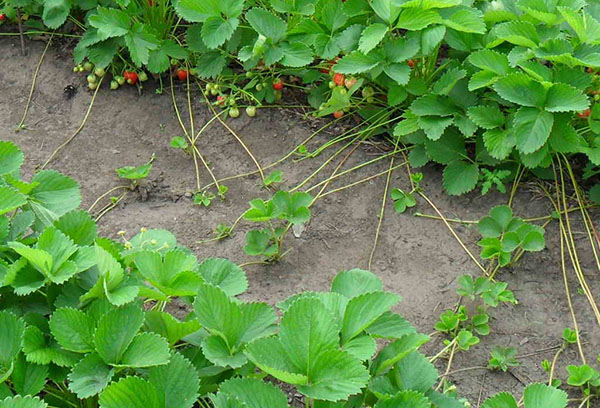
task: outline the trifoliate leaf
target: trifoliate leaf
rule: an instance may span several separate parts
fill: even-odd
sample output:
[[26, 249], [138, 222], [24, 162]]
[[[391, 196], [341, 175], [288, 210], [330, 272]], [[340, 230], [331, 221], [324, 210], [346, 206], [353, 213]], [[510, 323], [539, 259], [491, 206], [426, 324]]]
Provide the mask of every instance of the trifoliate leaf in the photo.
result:
[[158, 48], [160, 43], [158, 39], [151, 32], [148, 27], [141, 23], [135, 23], [125, 36], [125, 40], [131, 59], [136, 66], [140, 67], [147, 64], [149, 60], [149, 52]]
[[230, 350], [226, 340], [221, 336], [214, 334], [206, 337], [202, 342], [202, 351], [204, 355], [209, 361], [217, 366], [223, 367], [238, 368], [242, 367], [243, 365], [247, 363], [247, 359], [241, 350]]

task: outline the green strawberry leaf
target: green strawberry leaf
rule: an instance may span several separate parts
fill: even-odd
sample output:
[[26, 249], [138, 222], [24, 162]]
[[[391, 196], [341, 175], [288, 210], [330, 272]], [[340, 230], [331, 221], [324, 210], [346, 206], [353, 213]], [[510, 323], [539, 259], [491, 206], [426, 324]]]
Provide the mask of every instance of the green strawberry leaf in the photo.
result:
[[522, 107], [515, 115], [513, 121], [513, 133], [516, 140], [516, 147], [521, 153], [528, 154], [538, 151], [545, 144], [549, 137], [554, 123], [554, 117], [551, 113], [533, 108]]
[[94, 341], [95, 321], [81, 310], [69, 308], [62, 308], [56, 310], [52, 315], [49, 322], [50, 329], [54, 337], [57, 341], [64, 349], [80, 353], [86, 353], [94, 350]]
[[567, 405], [567, 394], [563, 391], [545, 384], [535, 383], [536, 384], [531, 384], [526, 387], [523, 392], [523, 400], [526, 408], [565, 408]]
[[15, 362], [14, 369], [11, 377], [11, 381], [17, 394], [22, 395], [36, 395], [40, 393], [44, 387], [48, 376], [49, 368], [47, 365], [34, 364], [26, 361], [25, 357], [21, 352]]
[[212, 398], [217, 408], [222, 407], [214, 400], [221, 396], [225, 396], [240, 401], [243, 407], [252, 408], [288, 408], [286, 395], [278, 388], [272, 384], [266, 383], [257, 379], [245, 378], [234, 378], [226, 381], [221, 384], [217, 398]]
[[112, 383], [99, 395], [99, 403], [101, 408], [122, 408], [126, 406], [129, 408], [157, 408], [161, 407], [158, 392], [155, 386], [148, 381], [138, 377], [125, 377], [116, 382]]
[[264, 9], [255, 7], [247, 11], [245, 16], [249, 24], [260, 34], [269, 39], [271, 39], [273, 43], [279, 42], [284, 36], [287, 29], [287, 25], [281, 18]]
[[47, 408], [48, 406], [45, 402], [41, 400], [37, 397], [27, 396], [21, 396], [20, 395], [13, 397], [8, 397], [4, 400], [0, 400], [0, 408]]
[[384, 38], [388, 31], [388, 26], [384, 24], [380, 23], [373, 23], [365, 28], [362, 33], [359, 42], [358, 50], [363, 53], [367, 54], [377, 46]]
[[71, 372], [68, 376], [69, 382], [68, 386], [70, 390], [76, 394], [79, 398], [84, 399], [99, 394], [107, 387], [114, 375], [115, 370], [106, 364], [98, 354], [94, 353], [87, 355], [77, 363]]
[[155, 388], [165, 408], [190, 408], [196, 403], [200, 384], [197, 371], [190, 361], [177, 352], [172, 352], [170, 359], [168, 364], [150, 368], [148, 380]]
[[16, 145], [11, 142], [7, 141], [0, 141], [0, 175], [3, 175], [13, 173], [19, 170], [24, 160], [24, 154]]
[[477, 164], [459, 160], [451, 163], [445, 167], [443, 174], [443, 186], [449, 195], [462, 195], [474, 189], [477, 185], [479, 177], [479, 168]]
[[373, 292], [378, 292], [383, 290], [383, 285], [381, 279], [374, 274], [368, 271], [359, 269], [353, 269], [338, 273], [333, 280], [331, 286], [331, 291], [337, 293], [341, 294], [349, 298], [353, 298], [362, 294]]
[[105, 314], [100, 320], [94, 336], [94, 342], [96, 350], [105, 363], [113, 365], [120, 363], [125, 353], [135, 337], [142, 325], [144, 320], [144, 313], [140, 307], [132, 304], [112, 311]]
[[115, 8], [107, 8], [99, 6], [96, 14], [90, 16], [89, 21], [91, 26], [97, 29], [96, 36], [97, 34], [98, 39], [103, 40], [114, 37], [120, 37], [126, 35], [130, 29], [131, 23], [129, 15], [123, 11]]
[[495, 395], [489, 398], [482, 404], [482, 408], [516, 408], [518, 407], [517, 403], [512, 395], [508, 393], [504, 392]]

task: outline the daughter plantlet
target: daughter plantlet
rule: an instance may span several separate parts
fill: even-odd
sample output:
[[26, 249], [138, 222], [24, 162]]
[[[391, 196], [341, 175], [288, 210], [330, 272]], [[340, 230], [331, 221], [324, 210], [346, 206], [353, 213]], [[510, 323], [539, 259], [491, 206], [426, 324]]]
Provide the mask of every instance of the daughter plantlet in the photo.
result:
[[[275, 262], [283, 256], [283, 248], [285, 236], [292, 225], [302, 224], [310, 221], [310, 212], [309, 207], [313, 200], [309, 194], [301, 192], [291, 193], [284, 191], [278, 191], [269, 202], [258, 198], [250, 202], [250, 209], [245, 212], [243, 216], [245, 220], [267, 224], [267, 228], [249, 231], [246, 235], [246, 242], [245, 251], [248, 255], [257, 256], [264, 256], [267, 262]], [[273, 223], [279, 220], [279, 225]]]

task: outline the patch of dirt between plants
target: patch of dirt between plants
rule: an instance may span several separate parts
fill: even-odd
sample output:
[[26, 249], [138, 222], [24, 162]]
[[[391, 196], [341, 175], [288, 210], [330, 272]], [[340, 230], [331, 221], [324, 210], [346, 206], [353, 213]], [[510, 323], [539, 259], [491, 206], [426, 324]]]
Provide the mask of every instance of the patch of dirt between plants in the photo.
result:
[[[150, 177], [142, 182], [138, 192], [129, 193], [124, 202], [100, 219], [101, 233], [117, 238], [120, 229], [132, 237], [141, 227], [169, 229], [199, 257], [226, 257], [238, 263], [254, 261], [243, 253], [245, 231], [254, 226], [242, 222], [234, 237], [220, 242], [200, 245], [196, 242], [210, 238], [218, 223], [232, 223], [255, 197], [269, 198], [270, 192], [260, 187], [260, 178], [256, 175], [222, 183], [229, 187], [226, 201], [215, 199], [209, 208], [194, 205], [190, 194], [196, 186], [193, 159], [168, 145], [172, 137], [182, 135], [167, 89], [163, 95], [155, 94], [155, 85], [146, 83], [141, 97], [134, 87], [125, 87], [115, 92], [101, 89], [85, 128], [48, 166], [78, 180], [82, 184], [83, 208], [87, 208], [103, 193], [123, 182], [115, 175], [115, 167], [144, 164], [154, 152], [156, 159]], [[503, 306], [493, 311], [490, 335], [470, 351], [457, 354], [451, 370], [486, 365], [493, 345], [516, 347], [522, 364], [508, 373], [491, 373], [484, 370], [465, 371], [450, 375], [460, 394], [474, 403], [498, 391], [520, 392], [526, 382], [547, 380], [538, 362], [552, 358], [554, 351], [539, 352], [560, 344], [562, 329], [573, 326], [566, 301], [560, 262], [558, 229], [555, 223], [546, 228], [547, 250], [525, 256], [514, 269], [500, 271], [496, 278], [508, 282], [520, 303], [516, 306]], [[246, 267], [250, 286], [247, 297], [273, 304], [300, 290], [324, 290], [338, 270], [354, 268], [366, 269], [376, 230], [386, 177], [379, 178], [325, 197], [312, 208], [312, 219], [298, 239], [291, 234], [286, 243], [293, 250], [278, 264], [269, 266], [253, 265]], [[51, 46], [41, 69], [27, 120], [28, 130], [13, 132], [22, 115], [35, 68], [45, 43], [28, 41], [28, 56], [21, 56], [17, 38], [1, 38], [0, 55], [0, 139], [15, 141], [27, 155], [25, 171], [30, 174], [79, 126], [91, 100], [84, 75], [73, 73], [71, 54]], [[441, 312], [456, 303], [456, 279], [463, 274], [476, 275], [480, 272], [442, 222], [395, 212], [389, 198], [372, 270], [384, 280], [385, 288], [404, 297], [398, 310], [423, 333], [430, 333]], [[296, 111], [261, 109], [253, 120], [244, 115], [227, 123], [239, 134], [263, 166], [278, 160], [312, 133], [316, 124]], [[254, 170], [254, 164], [228, 131], [215, 121], [200, 138], [198, 147], [218, 178]], [[432, 166], [424, 168], [426, 193], [446, 217], [479, 220], [492, 206], [505, 203], [508, 196], [492, 193], [483, 197], [476, 193], [451, 198], [442, 191], [440, 170]], [[589, 359], [594, 361], [600, 350], [600, 331], [584, 296], [574, 293], [573, 300]], [[283, 170], [282, 190], [293, 187], [314, 171], [340, 146], [336, 146], [315, 158], [294, 163], [291, 159], [276, 168]], [[526, 218], [550, 214], [550, 203], [524, 186], [519, 190], [514, 203], [515, 213]], [[576, 235], [583, 250], [578, 254], [594, 293], [600, 296], [600, 284], [585, 235]], [[389, 162], [387, 158], [331, 183], [327, 191], [388, 169]], [[364, 144], [347, 159], [344, 169], [378, 156], [382, 145]], [[478, 255], [476, 226], [451, 225], [474, 254]], [[560, 356], [557, 374], [564, 378], [566, 364], [580, 364], [575, 346]], [[212, 117], [199, 98], [193, 100], [197, 129]], [[393, 172], [391, 187], [410, 188], [404, 167]], [[348, 149], [306, 185], [310, 186], [329, 176]], [[438, 335], [423, 349], [434, 355], [444, 346]], [[322, 133], [308, 145], [310, 151], [333, 137]], [[412, 212], [435, 213], [421, 198]], [[181, 110], [185, 112], [185, 92], [182, 87], [175, 92]], [[62, 91], [70, 84], [78, 90], [71, 99]], [[210, 183], [208, 173], [202, 169], [202, 185]], [[571, 287], [577, 287], [573, 272], [569, 269]], [[437, 361], [442, 373], [446, 362]], [[575, 231], [583, 231], [583, 226], [575, 225]]]

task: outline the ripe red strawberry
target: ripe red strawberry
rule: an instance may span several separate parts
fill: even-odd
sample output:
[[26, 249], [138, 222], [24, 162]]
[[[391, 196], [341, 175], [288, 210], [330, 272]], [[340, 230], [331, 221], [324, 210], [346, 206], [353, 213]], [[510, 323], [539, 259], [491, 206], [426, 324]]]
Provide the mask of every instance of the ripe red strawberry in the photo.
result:
[[589, 108], [581, 112], [579, 112], [577, 113], [578, 117], [582, 119], [585, 119], [589, 117], [591, 113], [591, 111]]
[[415, 62], [411, 59], [412, 60], [408, 60], [408, 64], [410, 68], [413, 68], [415, 64]]
[[131, 85], [133, 85], [137, 83], [138, 79], [138, 75], [136, 72], [132, 71], [124, 71], [123, 78], [124, 76], [125, 81]]
[[181, 81], [185, 81], [188, 77], [188, 71], [183, 69], [178, 69], [176, 72], [177, 78]]
[[344, 112], [340, 110], [333, 112], [333, 114], [334, 118], [338, 119], [342, 117], [344, 114]]
[[274, 79], [272, 86], [274, 90], [279, 91], [283, 89], [284, 85], [283, 81], [280, 79], [276, 79], [275, 81]]
[[343, 74], [337, 73], [335, 73], [333, 77], [333, 80], [337, 86], [343, 86], [345, 82], [345, 78]]
[[5, 20], [6, 18], [6, 14], [2, 13], [4, 14], [0, 14], [0, 22]]

